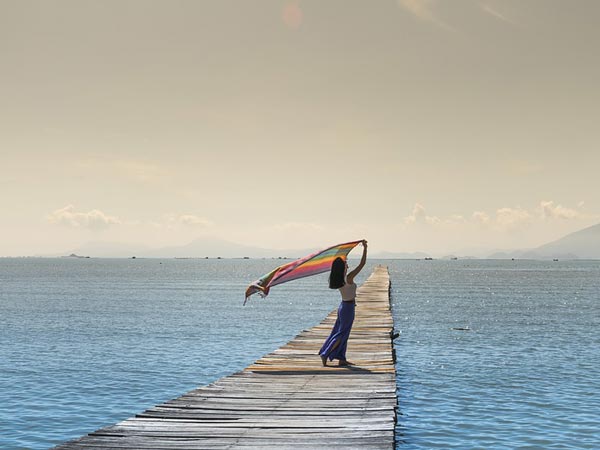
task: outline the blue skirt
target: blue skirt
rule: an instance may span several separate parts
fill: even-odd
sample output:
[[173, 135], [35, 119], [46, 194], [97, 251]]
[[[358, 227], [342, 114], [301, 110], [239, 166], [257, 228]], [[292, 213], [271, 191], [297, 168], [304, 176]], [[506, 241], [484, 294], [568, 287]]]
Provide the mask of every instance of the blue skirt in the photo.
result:
[[[350, 334], [355, 315], [355, 302], [349, 302], [342, 301], [338, 309], [338, 316], [334, 326], [330, 335], [325, 342], [318, 354], [326, 357], [331, 361], [334, 359], [345, 361], [346, 357], [347, 342]], [[333, 347], [339, 340], [340, 343], [334, 350]]]

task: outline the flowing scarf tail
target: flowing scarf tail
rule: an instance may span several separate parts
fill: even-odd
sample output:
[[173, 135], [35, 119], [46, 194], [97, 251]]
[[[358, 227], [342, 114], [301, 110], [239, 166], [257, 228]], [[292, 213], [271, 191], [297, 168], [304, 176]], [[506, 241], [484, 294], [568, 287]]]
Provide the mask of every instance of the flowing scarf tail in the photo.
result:
[[339, 257], [345, 260], [350, 251], [362, 241], [359, 240], [336, 245], [283, 265], [276, 268], [250, 284], [246, 291], [244, 306], [251, 295], [258, 293], [263, 297], [267, 296], [271, 287], [276, 285], [302, 278], [323, 273], [329, 271], [334, 260]]

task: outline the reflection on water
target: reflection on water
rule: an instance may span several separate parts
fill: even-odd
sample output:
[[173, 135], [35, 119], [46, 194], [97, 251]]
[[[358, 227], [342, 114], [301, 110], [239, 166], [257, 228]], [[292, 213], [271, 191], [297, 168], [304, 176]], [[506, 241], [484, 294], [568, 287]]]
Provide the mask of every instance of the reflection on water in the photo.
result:
[[402, 333], [396, 342], [400, 414], [397, 432], [399, 449], [462, 448], [600, 448], [600, 351], [600, 262], [471, 261], [395, 262], [391, 267], [395, 324]]
[[[323, 319], [339, 302], [338, 294], [327, 289], [326, 275], [299, 280], [273, 289], [267, 300], [256, 299], [242, 308], [245, 285], [279, 264], [273, 260], [198, 260], [0, 259], [0, 439], [0, 448], [44, 448], [116, 422], [163, 401], [241, 369]], [[398, 448], [600, 448], [598, 432], [600, 401], [600, 342], [600, 262], [466, 261], [386, 261], [391, 273], [393, 310], [400, 337], [396, 340], [399, 399]], [[378, 261], [370, 261], [361, 275], [360, 283]]]

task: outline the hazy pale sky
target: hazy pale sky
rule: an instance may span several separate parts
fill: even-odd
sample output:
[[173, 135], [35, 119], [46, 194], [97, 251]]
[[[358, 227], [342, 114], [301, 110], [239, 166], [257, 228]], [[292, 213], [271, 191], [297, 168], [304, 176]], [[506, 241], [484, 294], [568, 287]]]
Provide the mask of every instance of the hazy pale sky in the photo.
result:
[[490, 249], [533, 247], [600, 221], [600, 2], [595, 0], [493, 0], [301, 1], [0, 0], [0, 256], [63, 252], [89, 241], [125, 242], [155, 246], [182, 244], [206, 234], [242, 243], [277, 248], [314, 247], [365, 237], [374, 250], [478, 253]]

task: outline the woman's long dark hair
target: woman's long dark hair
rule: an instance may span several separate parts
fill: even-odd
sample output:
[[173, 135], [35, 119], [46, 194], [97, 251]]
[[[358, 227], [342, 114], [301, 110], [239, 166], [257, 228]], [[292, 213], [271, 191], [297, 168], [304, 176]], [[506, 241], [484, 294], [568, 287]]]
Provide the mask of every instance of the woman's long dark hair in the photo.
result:
[[345, 285], [345, 280], [344, 275], [346, 264], [343, 258], [337, 257], [333, 262], [331, 268], [329, 279], [329, 289], [338, 289]]

